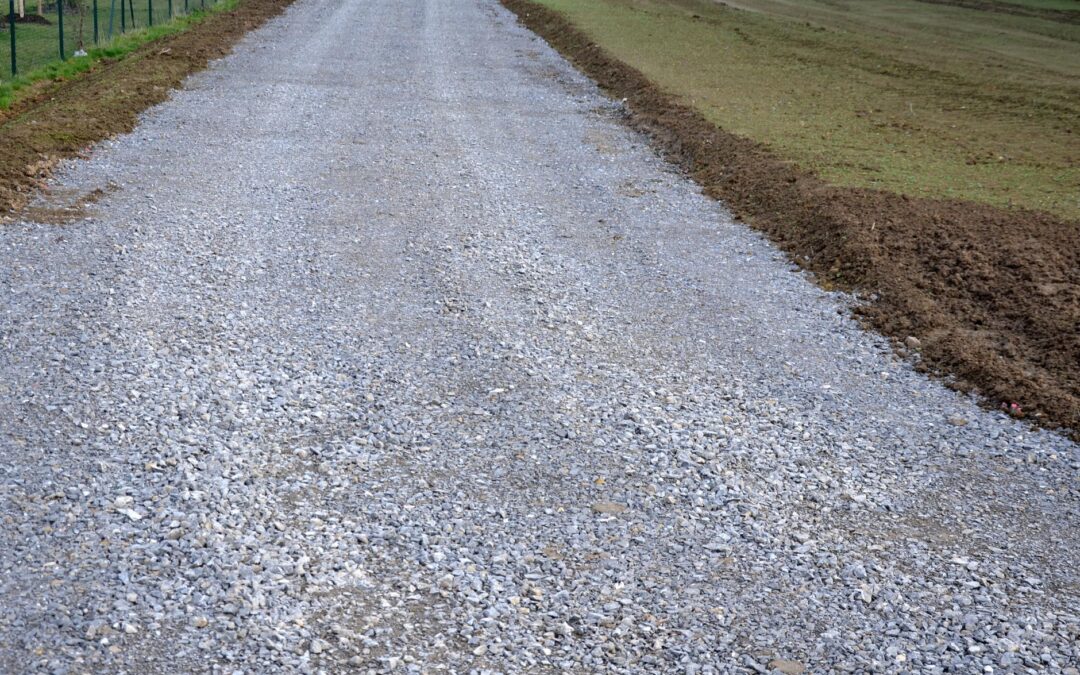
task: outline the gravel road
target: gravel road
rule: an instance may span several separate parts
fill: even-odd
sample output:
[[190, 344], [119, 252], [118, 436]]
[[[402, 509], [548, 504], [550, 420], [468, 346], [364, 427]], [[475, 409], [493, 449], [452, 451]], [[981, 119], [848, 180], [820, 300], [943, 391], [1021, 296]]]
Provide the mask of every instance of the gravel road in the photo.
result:
[[1045, 672], [1077, 675], [1080, 649], [1080, 449], [1063, 437], [989, 411], [923, 377], [849, 317], [852, 299], [817, 289], [765, 241], [707, 198], [620, 122], [624, 112], [491, 0], [301, 0], [145, 117], [138, 130], [65, 167], [40, 206], [57, 209], [99, 189], [105, 196], [69, 225], [20, 222], [0, 229], [0, 672], [665, 672]]

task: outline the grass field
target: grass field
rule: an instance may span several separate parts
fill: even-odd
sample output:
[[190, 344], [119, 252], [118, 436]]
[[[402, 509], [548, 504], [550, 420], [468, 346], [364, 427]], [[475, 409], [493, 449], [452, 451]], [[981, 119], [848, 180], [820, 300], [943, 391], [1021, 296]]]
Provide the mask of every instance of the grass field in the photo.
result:
[[[539, 0], [543, 4], [562, 13], [612, 55], [629, 64], [727, 130], [763, 143], [776, 153], [838, 185], [878, 188], [915, 196], [960, 198], [996, 205], [1041, 209], [1072, 220], [1080, 218], [1080, 24], [913, 0], [599, 0]], [[1011, 4], [1046, 9], [1080, 10], [1080, 3], [1070, 0], [1011, 0]]]

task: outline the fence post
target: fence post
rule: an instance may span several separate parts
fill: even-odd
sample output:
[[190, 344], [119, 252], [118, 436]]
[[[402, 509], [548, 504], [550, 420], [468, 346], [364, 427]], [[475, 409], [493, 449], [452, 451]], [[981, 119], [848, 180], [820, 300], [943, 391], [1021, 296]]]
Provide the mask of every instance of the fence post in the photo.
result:
[[136, 28], [136, 24], [134, 14], [134, 0], [128, 0], [129, 20], [131, 26], [134, 31]]
[[153, 27], [153, 6], [152, 4], [153, 0], [148, 0], [148, 27]]
[[15, 0], [9, 0], [9, 20], [8, 25], [10, 33], [10, 63], [11, 75], [15, 76], [17, 73], [15, 20], [16, 16], [15, 11]]
[[173, 17], [173, 4], [172, 0], [168, 0], [167, 6], [168, 10], [168, 20], [171, 20]]
[[63, 7], [65, 0], [58, 0], [57, 4], [58, 14], [59, 47], [60, 60], [66, 60], [64, 41], [64, 28], [63, 17], [64, 19]]
[[120, 0], [120, 6], [121, 28], [121, 33], [126, 33], [126, 25], [125, 0]]
[[93, 38], [95, 46], [98, 44], [99, 40], [98, 8], [98, 0], [93, 0], [92, 4], [93, 18]]

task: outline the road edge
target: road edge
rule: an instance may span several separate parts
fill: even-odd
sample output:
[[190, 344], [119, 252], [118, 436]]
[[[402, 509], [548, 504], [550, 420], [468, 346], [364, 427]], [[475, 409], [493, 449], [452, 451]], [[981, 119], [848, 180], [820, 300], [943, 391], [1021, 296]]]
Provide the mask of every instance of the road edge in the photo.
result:
[[561, 14], [531, 0], [500, 0], [501, 4], [613, 98], [622, 99], [630, 113], [628, 124], [647, 134], [666, 157], [686, 170], [707, 195], [724, 202], [737, 218], [764, 233], [825, 289], [853, 292], [862, 300], [855, 313], [865, 325], [888, 337], [901, 355], [911, 359], [918, 370], [936, 376], [956, 391], [979, 393], [984, 406], [1027, 418], [1039, 426], [1058, 429], [1080, 441], [1080, 338], [1074, 329], [1080, 322], [1080, 224], [1035, 211], [1001, 209], [973, 202], [913, 198], [883, 191], [833, 186], [752, 141], [724, 131], [647, 79], [641, 72], [610, 55]]

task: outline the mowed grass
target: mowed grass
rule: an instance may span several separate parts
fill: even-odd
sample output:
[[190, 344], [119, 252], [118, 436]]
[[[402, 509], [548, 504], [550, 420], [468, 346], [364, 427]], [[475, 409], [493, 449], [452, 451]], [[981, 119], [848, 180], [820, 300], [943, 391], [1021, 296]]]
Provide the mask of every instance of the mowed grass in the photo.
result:
[[707, 0], [538, 0], [559, 11], [613, 55], [643, 72], [652, 81], [696, 107], [723, 129], [761, 142], [782, 156], [836, 184], [878, 188], [916, 196], [956, 198], [1043, 210], [1072, 220], [1080, 217], [1080, 25], [908, 0], [729, 0], [727, 5]]

